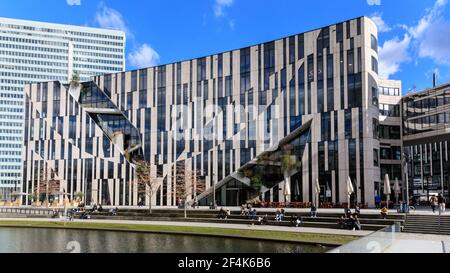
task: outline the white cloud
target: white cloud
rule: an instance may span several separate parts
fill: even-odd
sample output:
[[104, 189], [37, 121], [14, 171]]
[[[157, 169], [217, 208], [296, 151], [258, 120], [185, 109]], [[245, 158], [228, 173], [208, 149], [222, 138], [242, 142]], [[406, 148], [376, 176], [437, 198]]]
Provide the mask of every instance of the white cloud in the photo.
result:
[[113, 29], [120, 30], [124, 31], [127, 35], [128, 36], [132, 36], [132, 34], [127, 27], [125, 22], [121, 13], [116, 10], [113, 9], [108, 7], [103, 4], [100, 5], [100, 10], [96, 13], [96, 17], [95, 19], [99, 26], [103, 28]]
[[234, 20], [230, 20], [229, 22], [229, 26], [233, 31], [235, 28], [235, 21]]
[[71, 6], [75, 5], [79, 5], [77, 6], [81, 5], [81, 0], [66, 0], [67, 4]]
[[216, 17], [223, 17], [225, 14], [224, 9], [231, 6], [233, 4], [234, 0], [215, 0], [214, 9], [214, 13]]
[[450, 43], [450, 22], [441, 16], [444, 8], [448, 2], [448, 0], [437, 0], [432, 8], [427, 10], [425, 16], [420, 19], [417, 25], [410, 27], [406, 27], [407, 31], [416, 39], [416, 43], [418, 46], [418, 56], [422, 58], [429, 58], [438, 64], [450, 65], [450, 47], [448, 46]]
[[419, 56], [422, 58], [428, 58], [432, 59], [435, 63], [441, 64], [450, 65], [450, 21], [446, 21], [442, 19], [432, 23], [430, 28], [424, 33], [419, 42]]
[[377, 6], [381, 5], [381, 0], [367, 0], [367, 4], [371, 6], [373, 5], [377, 5]]
[[411, 58], [408, 52], [411, 42], [411, 36], [406, 33], [404, 37], [401, 41], [397, 36], [393, 39], [386, 41], [383, 45], [379, 47], [379, 68], [380, 78], [387, 79], [392, 75], [396, 73], [400, 70], [400, 65], [411, 60]]
[[413, 59], [425, 58], [429, 58], [437, 64], [450, 65], [450, 34], [450, 21], [446, 20], [442, 15], [444, 9], [449, 0], [437, 0], [432, 8], [427, 9], [423, 17], [418, 21], [416, 25], [409, 26], [405, 25], [402, 26], [406, 32], [402, 41], [397, 37], [386, 41], [380, 49], [379, 56], [379, 69], [381, 78], [388, 78], [399, 71], [402, 64], [410, 61]]
[[443, 8], [447, 3], [447, 0], [437, 0], [434, 5], [433, 8], [427, 10], [425, 16], [420, 19], [418, 24], [417, 25], [412, 27], [408, 27], [407, 29], [411, 34], [414, 38], [419, 39], [430, 27], [437, 18], [439, 18], [442, 12]]
[[152, 67], [157, 65], [160, 59], [159, 55], [151, 46], [147, 44], [143, 44], [141, 47], [135, 50], [128, 55], [128, 60], [131, 66], [135, 68], [139, 68]]
[[373, 13], [370, 18], [372, 19], [377, 26], [380, 33], [383, 32], [389, 32], [391, 29], [391, 27], [385, 23], [383, 19], [382, 18], [382, 14], [380, 13]]

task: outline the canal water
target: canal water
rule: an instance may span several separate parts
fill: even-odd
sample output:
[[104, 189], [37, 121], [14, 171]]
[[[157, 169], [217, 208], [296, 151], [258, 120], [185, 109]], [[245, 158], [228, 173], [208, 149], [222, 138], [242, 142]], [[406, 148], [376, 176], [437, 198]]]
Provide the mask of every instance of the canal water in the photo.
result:
[[330, 250], [317, 245], [238, 239], [231, 239], [214, 237], [143, 233], [100, 231], [74, 230], [34, 228], [0, 228], [0, 253], [106, 253], [321, 253]]

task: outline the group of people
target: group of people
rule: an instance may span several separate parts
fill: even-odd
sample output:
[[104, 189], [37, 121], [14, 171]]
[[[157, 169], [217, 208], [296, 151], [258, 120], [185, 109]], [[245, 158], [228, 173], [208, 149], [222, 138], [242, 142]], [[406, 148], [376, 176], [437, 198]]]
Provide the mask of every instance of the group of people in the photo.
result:
[[90, 215], [86, 210], [79, 208], [75, 209], [72, 209], [68, 210], [67, 215], [69, 221], [73, 221], [76, 215], [79, 214], [79, 219], [90, 219]]
[[440, 213], [444, 213], [446, 209], [446, 201], [444, 197], [443, 197], [441, 193], [439, 193], [437, 197], [433, 195], [430, 199], [430, 205], [433, 212], [434, 213], [436, 213], [436, 209], [438, 209]]
[[[178, 209], [184, 209], [186, 205], [189, 205], [189, 202], [186, 202], [186, 200], [179, 198], [177, 198], [176, 203]], [[199, 203], [195, 197], [190, 203], [191, 208], [194, 209], [199, 208]]]
[[248, 216], [252, 211], [252, 205], [250, 204], [242, 204], [240, 208], [240, 215], [243, 216]]
[[275, 221], [283, 221], [283, 219], [285, 216], [285, 210], [283, 209], [277, 209], [276, 212], [275, 217]]
[[92, 213], [97, 212], [101, 213], [102, 211], [103, 213], [103, 208], [101, 204], [100, 203], [97, 207], [97, 204], [94, 203], [91, 210]]
[[350, 208], [345, 208], [344, 211], [344, 216], [341, 216], [341, 217], [338, 222], [341, 228], [345, 229], [354, 230], [362, 230], [362, 228], [361, 224], [359, 220], [360, 213], [360, 209], [357, 205], [353, 213], [352, 212]]

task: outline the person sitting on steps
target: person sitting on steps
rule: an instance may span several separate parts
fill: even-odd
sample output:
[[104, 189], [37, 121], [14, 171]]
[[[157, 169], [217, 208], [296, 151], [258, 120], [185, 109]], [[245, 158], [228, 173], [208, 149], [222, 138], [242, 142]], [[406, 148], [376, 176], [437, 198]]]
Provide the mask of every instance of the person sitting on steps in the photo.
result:
[[291, 216], [291, 220], [290, 221], [292, 226], [298, 227], [301, 223], [302, 225], [302, 222], [301, 217], [300, 217], [297, 215], [293, 216], [295, 215]]
[[310, 217], [313, 218], [317, 218], [317, 208], [314, 204], [311, 206]]
[[382, 219], [386, 219], [388, 214], [388, 209], [385, 207], [384, 206], [381, 210], [381, 213], [380, 211]]
[[350, 208], [344, 208], [344, 217], [347, 219], [349, 219], [351, 215], [351, 211]]
[[217, 216], [218, 219], [226, 219], [227, 217], [227, 213], [222, 207], [219, 211], [218, 215]]

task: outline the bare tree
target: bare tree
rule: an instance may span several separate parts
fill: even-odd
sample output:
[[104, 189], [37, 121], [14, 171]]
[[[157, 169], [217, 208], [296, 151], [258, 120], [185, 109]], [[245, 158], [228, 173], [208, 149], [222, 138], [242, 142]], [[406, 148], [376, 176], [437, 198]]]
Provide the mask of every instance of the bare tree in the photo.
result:
[[46, 207], [49, 207], [49, 194], [52, 193], [59, 191], [60, 187], [60, 181], [56, 179], [55, 178], [55, 172], [45, 163], [40, 166], [40, 177], [39, 184], [35, 186], [35, 191], [38, 196], [45, 193]]
[[149, 197], [149, 213], [152, 214], [152, 198], [155, 193], [160, 185], [161, 178], [157, 178], [157, 173], [154, 166], [150, 162], [143, 160], [136, 163], [136, 171], [138, 194], [144, 194]]
[[187, 166], [185, 162], [178, 162], [176, 166], [177, 166], [176, 177], [176, 185], [175, 194], [177, 199], [180, 198], [183, 200], [184, 206], [184, 217], [187, 218], [187, 208], [189, 204], [189, 199], [193, 205], [196, 201], [196, 196], [204, 192], [206, 187], [204, 181], [201, 181], [198, 170], [193, 170], [188, 166]]

